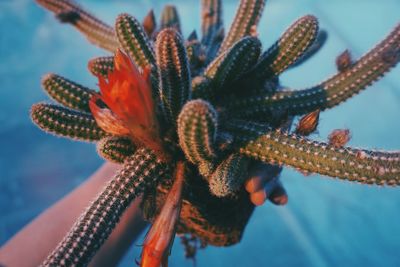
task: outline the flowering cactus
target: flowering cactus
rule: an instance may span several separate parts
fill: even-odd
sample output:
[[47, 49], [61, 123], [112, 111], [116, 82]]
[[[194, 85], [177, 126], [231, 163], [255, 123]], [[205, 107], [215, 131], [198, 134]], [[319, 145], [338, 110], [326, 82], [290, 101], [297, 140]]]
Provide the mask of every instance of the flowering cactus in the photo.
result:
[[[179, 15], [174, 5], [164, 8], [159, 28], [151, 10], [142, 23], [128, 14], [119, 14], [114, 27], [108, 26], [70, 0], [36, 0], [40, 5], [53, 12], [60, 21], [74, 26], [93, 43], [116, 55], [92, 59], [88, 65], [90, 72], [99, 78], [100, 93], [54, 74], [47, 74], [42, 81], [43, 88], [59, 105], [39, 103], [33, 106], [31, 112], [32, 119], [41, 129], [54, 134], [84, 141], [96, 142], [99, 154], [107, 160], [123, 164], [122, 168], [78, 220], [68, 234], [43, 263], [44, 266], [77, 265], [87, 264], [109, 235], [131, 201], [140, 194], [145, 193], [144, 210], [150, 220], [155, 220], [162, 207], [160, 200], [172, 186], [175, 169], [179, 166], [180, 176], [185, 175], [185, 186], [182, 194], [189, 204], [183, 202], [181, 217], [177, 227], [177, 232], [194, 234], [204, 241], [218, 245], [228, 245], [238, 241], [253, 207], [243, 199], [248, 197], [242, 191], [249, 163], [257, 161], [269, 165], [289, 166], [305, 173], [315, 173], [365, 184], [400, 185], [400, 151], [378, 151], [346, 147], [344, 140], [350, 137], [346, 129], [347, 136], [332, 135], [329, 142], [317, 142], [305, 137], [317, 129], [320, 112], [338, 105], [366, 88], [395, 66], [400, 59], [400, 24], [386, 38], [358, 60], [353, 60], [347, 51], [337, 59], [338, 73], [315, 86], [301, 90], [280, 89], [279, 75], [286, 70], [299, 65], [316, 53], [326, 40], [326, 31], [319, 30], [317, 18], [310, 15], [302, 17], [293, 23], [275, 44], [263, 52], [262, 45], [257, 36], [257, 25], [265, 5], [265, 0], [241, 0], [234, 20], [225, 37], [220, 0], [202, 0], [201, 39], [193, 32], [186, 40], [182, 37]], [[225, 207], [227, 213], [238, 209], [243, 218], [226, 227], [229, 237], [225, 239], [222, 227], [211, 228], [212, 207]], [[295, 116], [303, 116], [294, 132], [290, 131], [287, 126]], [[237, 224], [244, 226], [235, 233]]]

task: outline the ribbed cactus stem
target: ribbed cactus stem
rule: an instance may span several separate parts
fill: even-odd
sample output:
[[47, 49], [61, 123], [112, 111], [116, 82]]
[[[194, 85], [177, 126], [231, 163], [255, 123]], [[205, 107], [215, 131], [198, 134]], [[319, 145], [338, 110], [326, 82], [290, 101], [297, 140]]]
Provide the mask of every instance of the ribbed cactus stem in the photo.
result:
[[114, 69], [114, 57], [112, 56], [108, 56], [104, 57], [99, 57], [92, 59], [88, 62], [88, 68], [91, 73], [96, 77], [101, 76], [105, 78], [109, 77], [108, 76], [108, 73], [113, 71]]
[[233, 22], [227, 34], [224, 39], [218, 52], [220, 54], [227, 50], [235, 43], [244, 37], [250, 35], [256, 31], [258, 23], [264, 8], [266, 0], [241, 0]]
[[381, 78], [387, 72], [399, 62], [400, 58], [400, 24], [388, 36], [373, 49], [363, 56], [351, 66], [348, 70], [338, 73], [324, 82], [309, 89], [277, 92], [273, 95], [267, 93], [240, 99], [229, 103], [229, 109], [247, 117], [269, 114], [274, 111], [286, 111], [290, 115], [302, 115], [313, 111], [317, 109], [324, 110], [333, 107], [350, 98]]
[[159, 93], [161, 101], [163, 112], [167, 121], [173, 125], [176, 125], [176, 120], [184, 104], [191, 99], [191, 75], [187, 55], [181, 35], [173, 29], [169, 28], [161, 31], [158, 35], [156, 45], [156, 55], [159, 72], [160, 82], [160, 89]]
[[210, 63], [206, 70], [204, 72], [204, 76], [212, 80], [213, 86], [216, 90], [213, 94], [218, 94], [229, 84], [237, 80], [246, 72], [250, 70], [258, 60], [261, 50], [261, 43], [256, 37], [245, 37], [233, 45], [231, 49], [227, 50]]
[[59, 103], [67, 107], [77, 110], [86, 112], [90, 112], [89, 104], [88, 104], [91, 97], [95, 92], [94, 90], [85, 87], [69, 80], [61, 76], [51, 73], [44, 76], [42, 80], [42, 85], [43, 89], [47, 92], [49, 96]]
[[174, 5], [167, 5], [163, 8], [161, 16], [160, 29], [172, 28], [176, 30], [177, 32], [181, 33], [180, 17], [179, 16], [177, 9]]
[[139, 67], [143, 68], [147, 66], [151, 67], [155, 66], [155, 58], [151, 43], [141, 24], [137, 19], [133, 17], [128, 14], [120, 14], [116, 20], [115, 27], [117, 34], [118, 39], [121, 46], [125, 51]]
[[376, 156], [374, 151], [347, 147], [339, 148], [326, 143], [313, 141], [299, 136], [278, 130], [273, 130], [267, 127], [263, 129], [259, 127], [255, 127], [251, 125], [241, 125], [241, 131], [249, 134], [241, 136], [242, 142], [239, 149], [240, 153], [252, 158], [268, 163], [275, 163], [284, 164], [300, 170], [357, 182], [368, 184], [381, 184], [396, 185], [400, 184], [400, 157], [391, 157], [392, 153], [380, 152], [380, 157]]
[[195, 164], [199, 164], [203, 162], [211, 162], [215, 159], [216, 155], [215, 143], [217, 134], [218, 122], [217, 114], [213, 107], [208, 102], [201, 100], [192, 100], [183, 107], [178, 119], [178, 136], [180, 145], [188, 160]]
[[114, 137], [106, 137], [100, 140], [97, 144], [97, 150], [98, 154], [106, 160], [111, 162], [118, 163], [124, 163], [125, 160], [135, 153], [136, 147], [130, 138], [124, 137], [118, 137], [112, 136]]
[[36, 2], [45, 8], [53, 12], [57, 16], [59, 17], [62, 22], [70, 23], [82, 33], [92, 43], [100, 47], [113, 52], [117, 50], [119, 46], [118, 42], [115, 35], [113, 28], [108, 25], [97, 18], [83, 9], [78, 4], [71, 0], [36, 0]]
[[209, 185], [211, 193], [218, 197], [222, 197], [233, 196], [243, 185], [245, 181], [248, 170], [250, 160], [242, 155], [234, 153], [236, 154], [232, 154], [217, 167], [215, 171], [211, 176], [209, 181]]
[[119, 219], [132, 201], [148, 187], [153, 186], [165, 175], [167, 168], [166, 164], [157, 159], [153, 152], [144, 148], [139, 148], [134, 155], [127, 159], [123, 167], [114, 177], [79, 218], [70, 231], [42, 264], [41, 266], [86, 266], [111, 233]]
[[318, 32], [318, 21], [314, 16], [309, 15], [302, 17], [296, 21], [288, 28], [277, 42], [260, 56], [260, 60], [251, 72], [251, 78], [264, 81], [274, 76], [277, 76], [286, 70], [292, 64], [303, 55], [314, 41]]
[[320, 29], [315, 40], [314, 41], [311, 46], [308, 47], [308, 48], [303, 55], [292, 64], [289, 68], [294, 67], [300, 66], [319, 52], [326, 42], [328, 38], [328, 34], [324, 29]]
[[85, 141], [96, 141], [107, 135], [97, 124], [92, 115], [75, 111], [58, 106], [50, 104], [39, 103], [32, 106], [31, 113], [31, 117], [34, 123], [40, 128], [45, 131], [53, 134], [78, 140]]
[[201, 43], [205, 46], [207, 51], [206, 53], [208, 58], [214, 58], [216, 51], [215, 46], [219, 46], [219, 42], [223, 40], [218, 40], [218, 36], [219, 32], [223, 27], [222, 12], [222, 5], [221, 0], [201, 0], [201, 26], [202, 36]]

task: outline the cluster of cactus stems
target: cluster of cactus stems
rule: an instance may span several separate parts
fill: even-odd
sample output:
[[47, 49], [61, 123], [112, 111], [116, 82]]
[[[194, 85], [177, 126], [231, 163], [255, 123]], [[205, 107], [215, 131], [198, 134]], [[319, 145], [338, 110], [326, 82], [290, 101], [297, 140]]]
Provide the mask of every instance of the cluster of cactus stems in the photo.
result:
[[[348, 51], [337, 58], [338, 73], [317, 85], [303, 90], [291, 90], [280, 85], [278, 77], [285, 70], [298, 66], [318, 51], [326, 40], [326, 31], [318, 29], [318, 21], [313, 15], [307, 15], [294, 22], [274, 45], [264, 51], [257, 35], [257, 26], [265, 4], [265, 0], [242, 0], [229, 30], [224, 34], [221, 0], [201, 0], [201, 38], [194, 32], [185, 40], [182, 36], [179, 16], [175, 6], [164, 7], [158, 27], [153, 11], [149, 12], [142, 23], [128, 14], [119, 14], [114, 27], [108, 26], [70, 0], [36, 0], [40, 5], [53, 12], [60, 21], [75, 26], [90, 42], [113, 53], [122, 49], [140, 69], [150, 68], [152, 96], [156, 105], [162, 141], [166, 157], [125, 135], [112, 134], [97, 123], [88, 104], [96, 91], [78, 84], [56, 74], [47, 74], [41, 83], [49, 96], [61, 105], [41, 103], [32, 106], [31, 118], [41, 129], [54, 134], [84, 141], [97, 142], [97, 152], [107, 160], [123, 164], [122, 168], [90, 205], [63, 240], [44, 262], [43, 266], [86, 265], [109, 235], [122, 214], [132, 200], [148, 188], [156, 188], [160, 180], [172, 175], [176, 162], [186, 160], [185, 166], [200, 173], [209, 185], [210, 192], [219, 197], [233, 197], [244, 184], [249, 163], [257, 161], [291, 167], [306, 173], [315, 173], [361, 183], [400, 185], [400, 151], [388, 152], [345, 147], [349, 134], [348, 130], [336, 131], [325, 144], [305, 138], [316, 130], [320, 112], [340, 104], [378, 80], [400, 60], [400, 25], [370, 51], [357, 60], [352, 60]], [[88, 64], [90, 72], [98, 77], [106, 78], [114, 69], [114, 56], [94, 58]], [[294, 116], [304, 116], [292, 132], [289, 126]]]

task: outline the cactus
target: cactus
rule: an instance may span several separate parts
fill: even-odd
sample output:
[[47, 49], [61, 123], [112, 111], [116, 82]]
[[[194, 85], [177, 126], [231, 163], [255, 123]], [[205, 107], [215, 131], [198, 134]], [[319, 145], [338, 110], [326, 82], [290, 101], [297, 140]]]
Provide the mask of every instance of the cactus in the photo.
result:
[[97, 150], [98, 154], [106, 160], [111, 162], [118, 163], [124, 163], [126, 159], [130, 157], [135, 152], [136, 148], [131, 139], [124, 137], [106, 137], [102, 139], [97, 143]]
[[181, 32], [180, 20], [178, 12], [175, 6], [173, 5], [166, 5], [163, 10], [162, 12], [160, 25], [160, 29], [172, 28], [178, 32], [178, 33], [182, 33]]
[[96, 141], [107, 135], [97, 124], [92, 115], [71, 110], [63, 107], [50, 104], [39, 103], [32, 106], [31, 113], [32, 120], [38, 127], [47, 132], [57, 135], [83, 141]]
[[165, 177], [167, 170], [167, 165], [158, 159], [152, 151], [144, 148], [140, 148], [131, 156], [126, 161], [122, 168], [106, 186], [86, 210], [79, 218], [68, 235], [61, 241], [56, 249], [47, 257], [41, 266], [80, 266], [87, 265], [95, 253], [101, 246], [110, 234], [124, 211], [134, 199], [148, 187], [155, 183], [156, 181]]
[[[65, 238], [44, 263], [44, 265], [78, 265], [87, 264], [109, 234], [130, 201], [143, 191], [145, 217], [151, 220], [159, 213], [173, 182], [165, 165], [176, 166], [178, 161], [185, 164], [185, 183], [181, 216], [176, 232], [195, 234], [202, 242], [218, 245], [230, 245], [239, 241], [253, 208], [243, 187], [249, 166], [262, 165], [274, 179], [273, 183], [278, 184], [277, 178], [283, 166], [292, 167], [304, 173], [316, 173], [330, 177], [366, 184], [400, 185], [400, 151], [376, 151], [345, 146], [350, 137], [349, 130], [334, 131], [327, 142], [315, 141], [304, 137], [317, 130], [319, 113], [338, 105], [365, 89], [396, 65], [400, 59], [400, 24], [372, 50], [354, 62], [346, 53], [338, 58], [338, 73], [325, 81], [308, 89], [292, 90], [280, 85], [279, 75], [287, 69], [300, 65], [317, 52], [325, 42], [327, 35], [325, 31], [318, 31], [318, 20], [311, 15], [303, 16], [294, 23], [272, 47], [263, 52], [257, 34], [257, 26], [265, 1], [255, 0], [241, 0], [237, 13], [227, 34], [224, 39], [221, 0], [202, 0], [202, 36], [198, 39], [196, 34], [191, 34], [185, 43], [180, 31], [179, 16], [175, 7], [169, 6], [164, 9], [159, 28], [152, 12], [147, 15], [142, 26], [134, 17], [124, 14], [117, 18], [115, 31], [90, 15], [71, 0], [37, 0], [40, 4], [56, 14], [59, 19], [71, 23], [96, 44], [111, 51], [121, 47], [129, 56], [118, 50], [117, 55], [90, 60], [89, 70], [99, 78], [100, 94], [56, 75], [47, 75], [42, 84], [50, 96], [65, 107], [47, 104], [37, 104], [32, 107], [31, 117], [38, 126], [45, 131], [66, 137], [88, 141], [96, 141], [99, 154], [107, 160], [124, 164], [121, 170], [81, 217]], [[304, 115], [294, 131], [289, 130], [293, 117]], [[164, 173], [167, 179], [160, 179]]]
[[108, 73], [113, 71], [114, 69], [114, 58], [110, 56], [106, 56], [108, 57], [98, 57], [93, 59], [88, 62], [88, 68], [91, 73], [96, 77], [101, 76], [106, 78], [108, 75]]
[[179, 113], [183, 106], [191, 97], [191, 80], [189, 64], [182, 38], [178, 32], [170, 28], [168, 28], [161, 31], [157, 37], [156, 48], [157, 65], [158, 65], [160, 81], [160, 96], [162, 108], [167, 121], [175, 126]]
[[54, 74], [47, 74], [42, 80], [42, 86], [49, 96], [59, 103], [65, 106], [79, 111], [90, 112], [89, 101], [95, 92], [94, 90], [85, 87], [71, 81], [58, 75]]

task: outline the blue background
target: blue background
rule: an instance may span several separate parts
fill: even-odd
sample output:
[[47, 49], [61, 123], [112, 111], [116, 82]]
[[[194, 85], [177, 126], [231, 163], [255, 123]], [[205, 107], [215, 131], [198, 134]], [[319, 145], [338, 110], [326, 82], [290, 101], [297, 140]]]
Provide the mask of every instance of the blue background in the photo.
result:
[[[86, 70], [87, 60], [107, 53], [92, 46], [78, 33], [70, 27], [57, 23], [53, 16], [38, 7], [30, 0], [0, 0], [0, 245], [47, 207], [77, 186], [102, 163], [92, 144], [79, 143], [45, 134], [32, 125], [28, 115], [29, 108], [33, 103], [49, 99], [40, 88], [40, 79], [45, 73], [54, 72], [93, 88], [97, 82]], [[400, 189], [353, 184], [316, 175], [305, 177], [293, 170], [287, 168], [281, 176], [289, 194], [289, 204], [283, 208], [267, 204], [256, 210], [248, 225], [241, 243], [229, 248], [208, 248], [199, 252], [196, 266], [400, 266]], [[272, 44], [295, 19], [306, 14], [314, 14], [319, 18], [321, 26], [329, 32], [328, 43], [317, 56], [302, 66], [289, 71], [282, 76], [283, 83], [294, 88], [301, 88], [312, 85], [335, 73], [335, 57], [348, 47], [356, 59], [380, 40], [399, 22], [400, 2], [396, 0], [355, 0], [351, 1], [299, 0], [269, 0], [259, 27], [260, 36], [265, 48]], [[330, 131], [337, 128], [350, 128], [352, 135], [351, 146], [400, 150], [400, 67], [397, 67], [382, 80], [353, 99], [321, 115], [319, 133], [311, 138], [325, 141]], [[152, 6], [158, 16], [165, 1], [79, 1], [95, 14], [111, 24], [118, 13], [128, 12], [141, 19]], [[170, 1], [178, 6], [185, 36], [200, 26], [200, 10], [199, 1]], [[192, 265], [184, 257], [180, 242], [175, 242], [170, 262], [171, 266]], [[238, 1], [224, 1], [224, 16], [226, 28], [230, 24]], [[134, 259], [140, 256], [140, 248], [133, 246], [120, 266], [134, 266]]]

